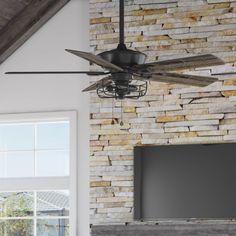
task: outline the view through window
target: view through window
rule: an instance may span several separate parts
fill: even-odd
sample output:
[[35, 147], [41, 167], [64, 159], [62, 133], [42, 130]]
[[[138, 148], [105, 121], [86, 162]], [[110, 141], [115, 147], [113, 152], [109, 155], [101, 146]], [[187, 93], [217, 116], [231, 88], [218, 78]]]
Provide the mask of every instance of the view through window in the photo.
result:
[[0, 194], [0, 236], [70, 236], [70, 198], [71, 194], [70, 171], [70, 120], [64, 120], [55, 120], [31, 122], [24, 122], [0, 123], [0, 185], [3, 180]]

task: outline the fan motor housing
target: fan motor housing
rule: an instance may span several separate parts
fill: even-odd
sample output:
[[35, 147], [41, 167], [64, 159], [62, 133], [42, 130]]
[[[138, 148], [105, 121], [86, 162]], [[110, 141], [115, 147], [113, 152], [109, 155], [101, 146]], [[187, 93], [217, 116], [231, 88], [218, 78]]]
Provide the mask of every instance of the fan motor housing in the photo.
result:
[[144, 64], [146, 60], [147, 56], [146, 54], [136, 51], [125, 48], [127, 47], [122, 47], [118, 46], [118, 48], [98, 54], [101, 58], [110, 62], [116, 65], [121, 67], [132, 66], [142, 64]]

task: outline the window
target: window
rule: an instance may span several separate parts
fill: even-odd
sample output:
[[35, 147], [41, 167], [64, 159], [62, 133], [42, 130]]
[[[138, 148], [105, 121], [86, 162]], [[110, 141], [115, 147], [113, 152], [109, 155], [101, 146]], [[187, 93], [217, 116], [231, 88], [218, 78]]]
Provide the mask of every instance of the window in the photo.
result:
[[0, 236], [65, 236], [76, 235], [76, 112], [56, 112], [54, 113], [22, 114], [23, 115], [1, 115], [0, 118]]

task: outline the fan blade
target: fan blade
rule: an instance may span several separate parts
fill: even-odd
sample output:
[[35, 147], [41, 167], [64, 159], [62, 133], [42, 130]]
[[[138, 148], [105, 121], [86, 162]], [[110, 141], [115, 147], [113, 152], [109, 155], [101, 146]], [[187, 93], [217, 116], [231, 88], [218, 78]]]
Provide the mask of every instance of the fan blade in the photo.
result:
[[81, 91], [84, 92], [95, 90], [97, 89], [97, 87], [101, 85], [102, 86], [107, 86], [112, 83], [112, 79], [111, 81], [110, 77], [105, 77], [107, 78], [104, 78], [91, 85], [83, 90]]
[[118, 72], [120, 71], [120, 72], [124, 70], [122, 68], [103, 59], [98, 56], [92, 54], [87, 52], [83, 52], [74, 50], [66, 49], [66, 51], [75, 55], [89, 61], [90, 62], [94, 63], [103, 67], [110, 70]]
[[190, 69], [200, 67], [205, 67], [226, 64], [222, 60], [215, 56], [211, 54], [207, 54], [205, 55], [195, 56], [191, 57], [181, 58], [171, 60], [161, 61], [146, 64], [134, 66], [133, 68], [136, 69], [147, 70], [152, 72], [159, 71], [172, 71], [182, 69]]
[[110, 72], [91, 71], [15, 71], [11, 72], [5, 72], [5, 74], [86, 74], [91, 76], [95, 76], [104, 75], [110, 74]]
[[168, 73], [162, 72], [164, 73], [155, 73], [151, 74], [149, 78], [147, 78], [148, 80], [155, 81], [171, 83], [183, 84], [188, 85], [203, 87], [215, 82], [219, 79], [212, 77], [199, 76], [193, 75], [180, 74], [174, 73]]
[[212, 74], [213, 76], [224, 75], [232, 75], [236, 74], [236, 72], [227, 72], [223, 73], [216, 73]]

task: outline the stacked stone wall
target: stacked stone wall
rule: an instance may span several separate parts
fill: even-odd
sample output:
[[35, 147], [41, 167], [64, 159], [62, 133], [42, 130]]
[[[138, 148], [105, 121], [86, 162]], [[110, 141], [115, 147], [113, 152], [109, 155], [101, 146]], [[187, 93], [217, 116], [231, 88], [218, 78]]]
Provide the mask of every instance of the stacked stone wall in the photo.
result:
[[[202, 88], [173, 84], [151, 82], [146, 96], [137, 100], [116, 101], [111, 99], [99, 99], [96, 93], [91, 93], [91, 135], [90, 146], [91, 150], [90, 165], [90, 207], [92, 224], [117, 223], [133, 222], [133, 149], [134, 145], [159, 145], [213, 143], [236, 142], [236, 74], [234, 75], [218, 76], [219, 81], [209, 86]], [[225, 61], [226, 65], [207, 68], [199, 68], [188, 72], [197, 75], [210, 75], [216, 73], [236, 71], [236, 0], [128, 0], [126, 4], [126, 15], [125, 20], [126, 42], [128, 47], [148, 54], [148, 62], [202, 54], [212, 53]], [[90, 38], [91, 52], [96, 53], [115, 48], [118, 42], [118, 0], [90, 0]], [[124, 126], [120, 128], [121, 111], [123, 114]], [[112, 125], [112, 117], [116, 120], [116, 124]], [[100, 78], [91, 78], [92, 83]]]

